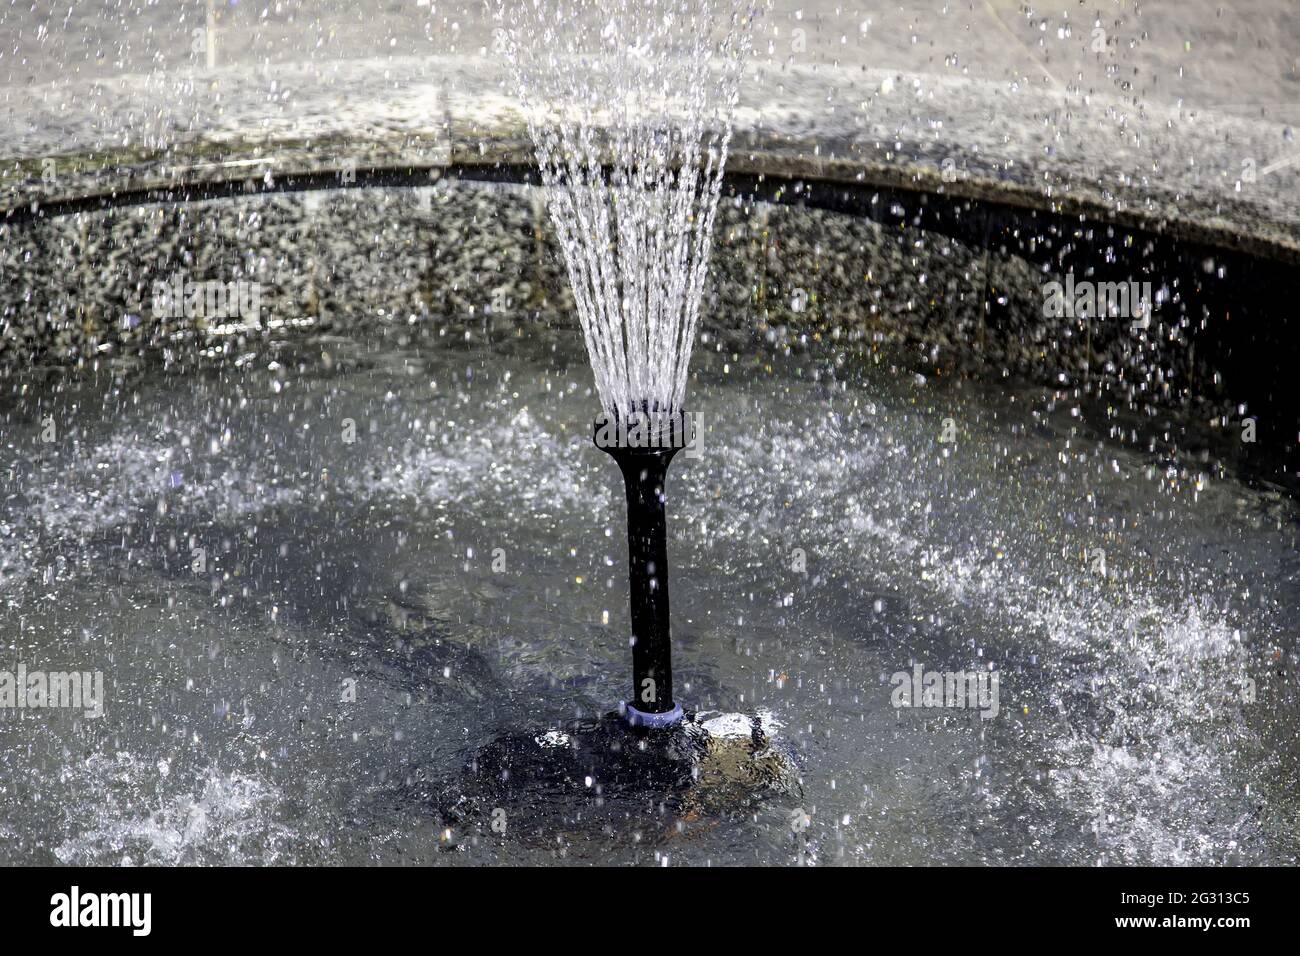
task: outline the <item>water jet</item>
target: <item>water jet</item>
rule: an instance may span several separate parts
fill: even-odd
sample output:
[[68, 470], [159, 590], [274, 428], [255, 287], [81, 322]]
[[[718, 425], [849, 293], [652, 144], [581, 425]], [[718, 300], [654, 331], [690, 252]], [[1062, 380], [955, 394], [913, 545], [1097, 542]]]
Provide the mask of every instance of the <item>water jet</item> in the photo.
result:
[[633, 694], [622, 709], [631, 726], [659, 730], [680, 722], [684, 712], [673, 696], [664, 487], [671, 458], [684, 444], [681, 414], [731, 132], [732, 114], [756, 8], [740, 0], [634, 0], [617, 2], [598, 19], [587, 15], [607, 3], [544, 1], [531, 4], [511, 32], [507, 52], [528, 124], [603, 408], [593, 439], [621, 468], [627, 505]]

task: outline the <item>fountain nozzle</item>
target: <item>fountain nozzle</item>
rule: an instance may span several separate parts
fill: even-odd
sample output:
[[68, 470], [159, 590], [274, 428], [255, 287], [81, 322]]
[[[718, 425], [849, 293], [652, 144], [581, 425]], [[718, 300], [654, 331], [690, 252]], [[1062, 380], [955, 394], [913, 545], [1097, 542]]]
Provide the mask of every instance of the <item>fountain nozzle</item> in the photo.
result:
[[631, 726], [655, 729], [670, 727], [682, 720], [683, 710], [673, 697], [664, 485], [669, 464], [676, 452], [688, 446], [686, 415], [660, 412], [643, 401], [641, 408], [625, 416], [602, 415], [595, 420], [594, 443], [619, 464], [626, 490], [629, 557], [630, 606], [633, 641], [633, 695], [624, 705], [623, 713]]

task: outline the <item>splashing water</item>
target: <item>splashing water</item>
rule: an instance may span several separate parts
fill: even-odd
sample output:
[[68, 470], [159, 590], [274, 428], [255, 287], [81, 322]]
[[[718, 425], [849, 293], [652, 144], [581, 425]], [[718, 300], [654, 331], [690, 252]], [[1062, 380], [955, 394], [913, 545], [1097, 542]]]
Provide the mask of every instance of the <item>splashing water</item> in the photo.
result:
[[548, 196], [549, 211], [563, 253], [598, 390], [607, 415], [681, 411], [741, 72], [750, 47], [750, 30], [757, 8], [741, 0], [533, 0], [513, 10], [498, 5], [497, 20], [513, 25], [502, 34]]

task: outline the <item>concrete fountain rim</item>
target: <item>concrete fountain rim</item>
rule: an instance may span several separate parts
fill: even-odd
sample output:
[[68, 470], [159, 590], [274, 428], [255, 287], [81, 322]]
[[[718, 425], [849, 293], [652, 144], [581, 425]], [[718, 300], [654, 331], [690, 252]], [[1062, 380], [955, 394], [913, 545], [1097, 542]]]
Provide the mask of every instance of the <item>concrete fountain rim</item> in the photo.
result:
[[[1030, 89], [992, 79], [866, 66], [754, 64], [743, 81], [728, 169], [734, 181], [749, 176], [780, 185], [881, 190], [996, 206], [1011, 212], [1065, 216], [1300, 265], [1300, 158], [1279, 137], [1279, 120], [1099, 91]], [[7, 88], [6, 111], [13, 133], [0, 148], [0, 226], [105, 205], [204, 199], [203, 189], [226, 195], [263, 192], [263, 184], [292, 180], [302, 189], [340, 185], [341, 172], [356, 170], [356, 185], [414, 185], [422, 177], [518, 181], [534, 162], [525, 123], [498, 58], [461, 54], [301, 61], [67, 79]], [[1259, 157], [1261, 179], [1246, 189], [1232, 183], [1242, 149]]]

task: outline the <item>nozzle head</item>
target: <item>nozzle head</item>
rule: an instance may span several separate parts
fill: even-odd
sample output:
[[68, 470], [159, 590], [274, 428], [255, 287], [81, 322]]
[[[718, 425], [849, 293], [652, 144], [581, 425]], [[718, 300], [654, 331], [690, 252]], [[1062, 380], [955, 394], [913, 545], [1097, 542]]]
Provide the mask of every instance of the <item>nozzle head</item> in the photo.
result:
[[623, 414], [602, 412], [594, 421], [593, 440], [597, 447], [618, 458], [622, 455], [654, 455], [669, 459], [676, 452], [690, 447], [694, 437], [693, 418], [685, 412], [671, 410], [663, 411], [656, 408], [645, 407]]

